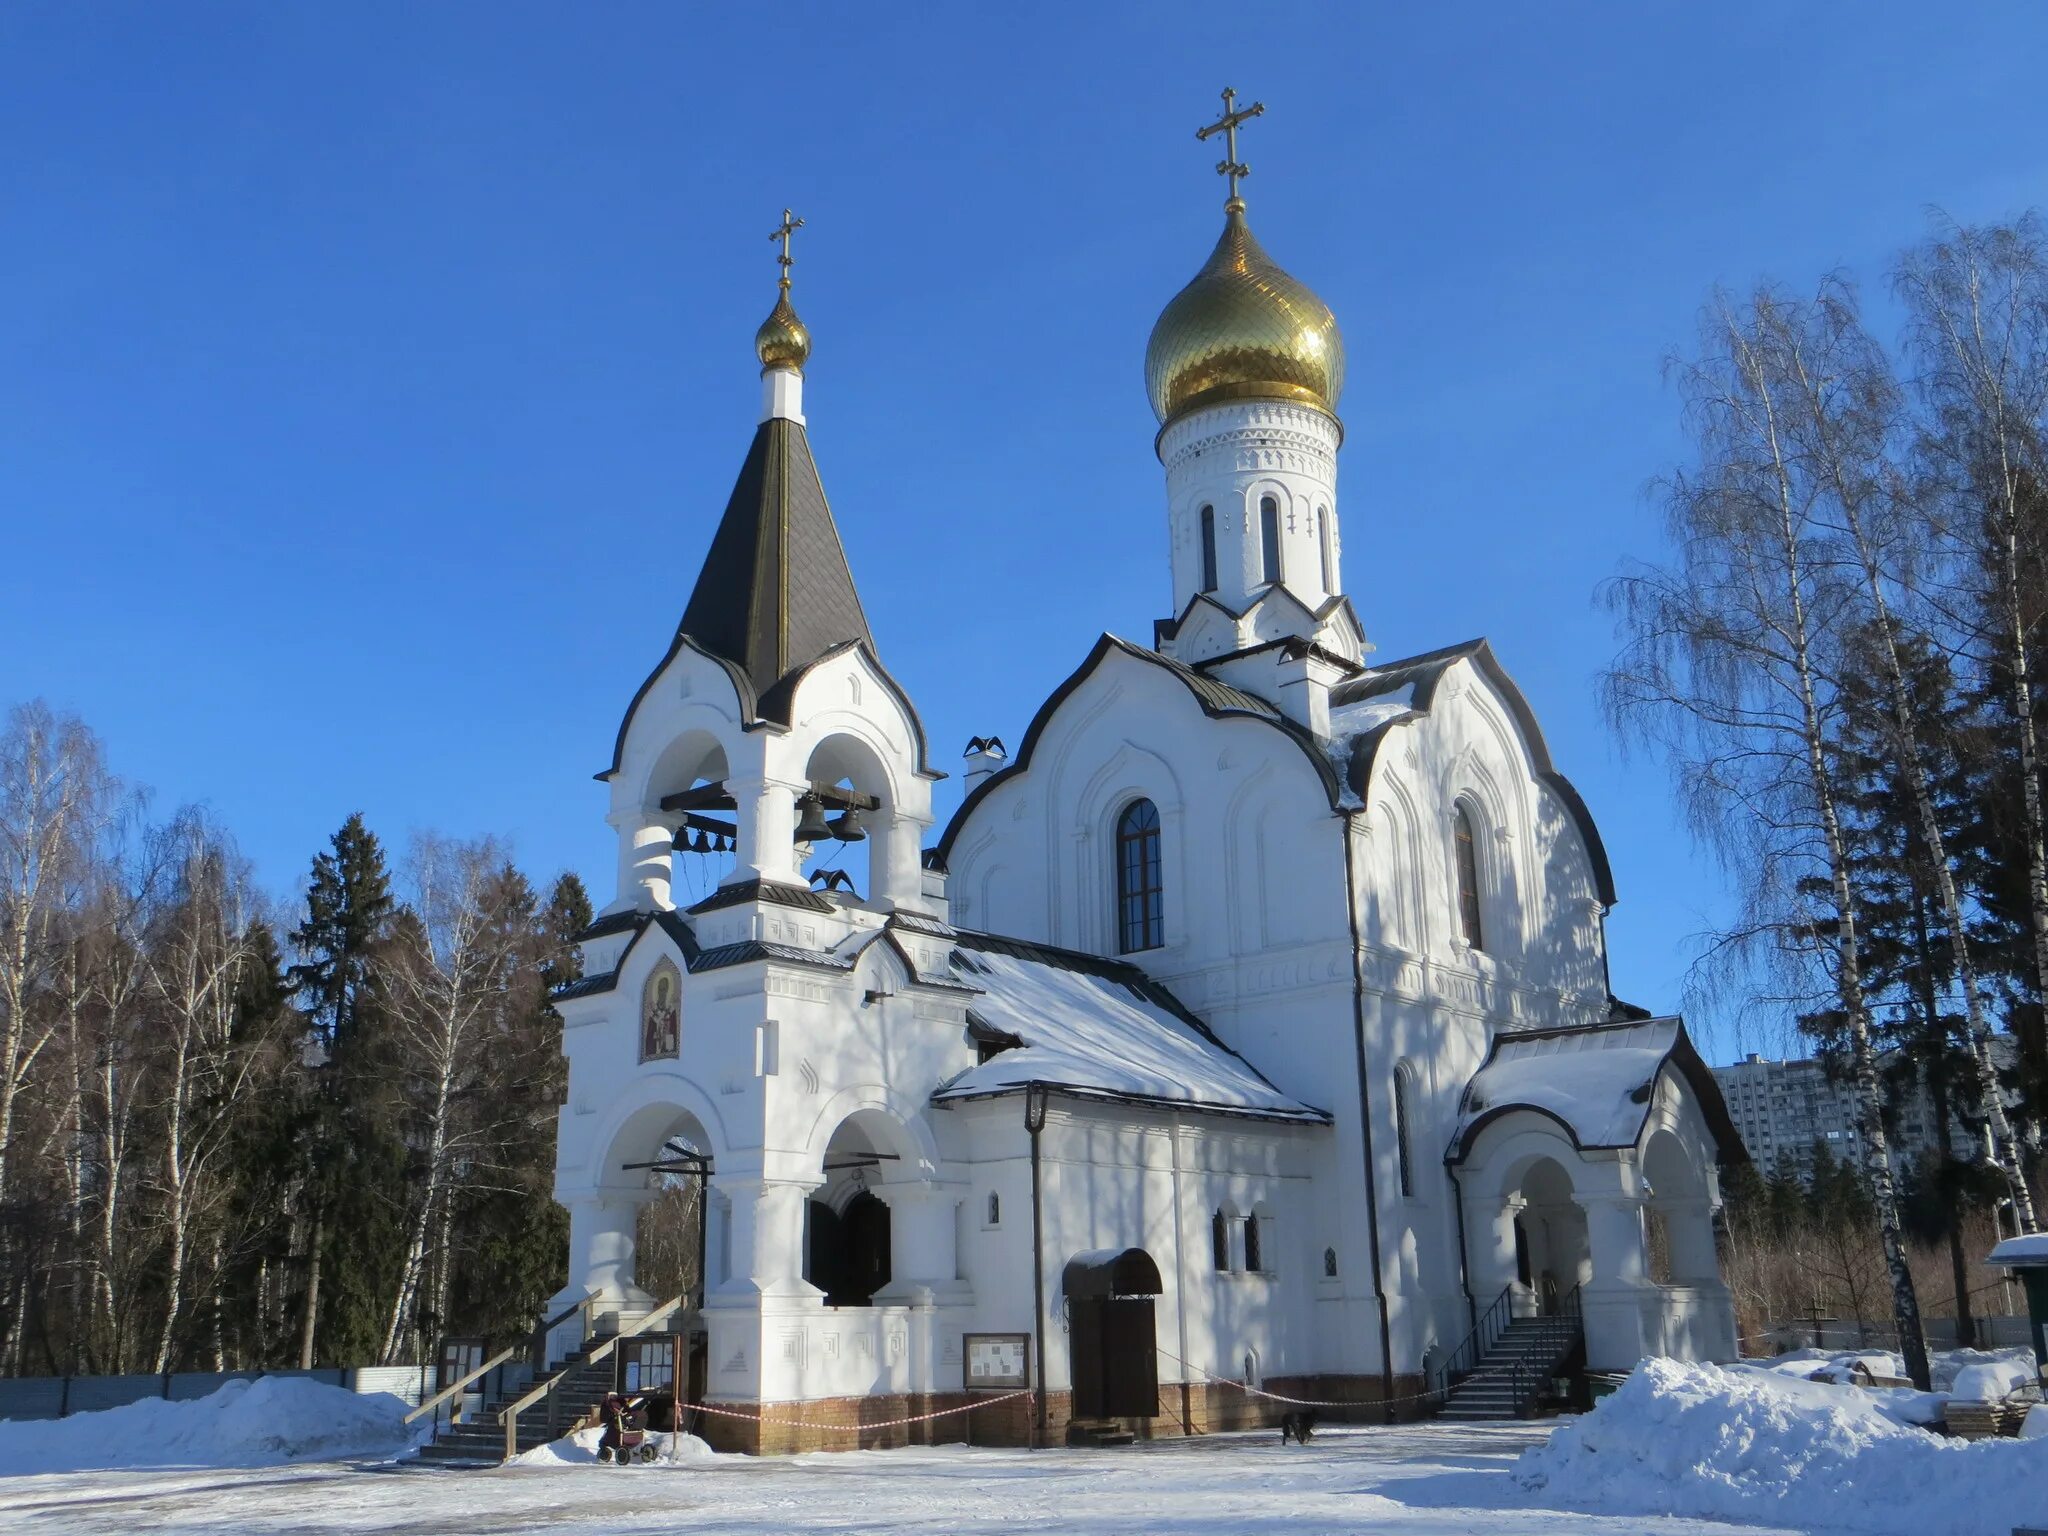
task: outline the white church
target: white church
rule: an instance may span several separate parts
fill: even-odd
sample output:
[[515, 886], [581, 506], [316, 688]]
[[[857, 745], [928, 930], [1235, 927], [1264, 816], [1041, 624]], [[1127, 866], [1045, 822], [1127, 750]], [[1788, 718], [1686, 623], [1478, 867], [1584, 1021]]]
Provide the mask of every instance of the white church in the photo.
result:
[[[554, 1192], [571, 1216], [570, 1275], [552, 1311], [584, 1300], [596, 1328], [631, 1328], [649, 1315], [701, 1337], [695, 1399], [728, 1410], [701, 1431], [720, 1446], [769, 1451], [938, 1438], [1014, 1444], [1267, 1423], [1294, 1400], [1356, 1405], [1353, 1417], [1520, 1413], [1578, 1369], [1626, 1369], [1646, 1354], [1732, 1359], [1734, 1312], [1716, 1260], [1717, 1167], [1743, 1155], [1719, 1093], [1677, 1019], [1652, 1017], [1610, 994], [1602, 919], [1617, 897], [1592, 815], [1550, 756], [1533, 710], [1483, 639], [1383, 661], [1345, 593], [1337, 476], [1345, 350], [1331, 310], [1261, 249], [1239, 194], [1234, 99], [1225, 98], [1229, 195], [1216, 248], [1159, 316], [1144, 357], [1169, 529], [1171, 606], [1147, 643], [1103, 634], [1013, 744], [978, 739], [944, 767], [876, 648], [812, 453], [802, 399], [811, 339], [791, 304], [785, 215], [781, 294], [758, 334], [762, 415], [670, 648], [630, 699], [604, 772], [618, 844], [617, 896], [581, 938], [584, 978], [558, 993], [568, 1071]], [[705, 1181], [702, 1296], [654, 1296], [635, 1273], [639, 1212], [676, 1176]], [[715, 865], [712, 894], [678, 906], [677, 857]], [[964, 770], [965, 803], [938, 828], [932, 788]], [[820, 871], [864, 843], [867, 889]]]

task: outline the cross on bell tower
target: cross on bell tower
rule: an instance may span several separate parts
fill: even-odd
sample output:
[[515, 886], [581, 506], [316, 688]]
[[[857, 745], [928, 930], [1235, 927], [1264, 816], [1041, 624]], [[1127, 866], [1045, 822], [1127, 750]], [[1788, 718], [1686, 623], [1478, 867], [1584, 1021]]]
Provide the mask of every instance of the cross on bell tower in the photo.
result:
[[1216, 167], [1217, 173], [1228, 178], [1229, 193], [1226, 208], [1243, 207], [1238, 185], [1239, 180], [1250, 174], [1250, 166], [1238, 160], [1237, 131], [1240, 125], [1264, 113], [1265, 109], [1263, 102], [1255, 102], [1245, 109], [1235, 109], [1235, 90], [1227, 87], [1222, 91], [1223, 113], [1218, 121], [1197, 130], [1197, 140], [1205, 141], [1222, 132], [1226, 139], [1226, 157]]
[[794, 217], [790, 209], [784, 208], [781, 223], [768, 237], [771, 242], [779, 242], [782, 248], [776, 259], [781, 269], [779, 285], [786, 292], [790, 286], [793, 257], [791, 253], [791, 240], [795, 230], [804, 226], [805, 222], [801, 217]]

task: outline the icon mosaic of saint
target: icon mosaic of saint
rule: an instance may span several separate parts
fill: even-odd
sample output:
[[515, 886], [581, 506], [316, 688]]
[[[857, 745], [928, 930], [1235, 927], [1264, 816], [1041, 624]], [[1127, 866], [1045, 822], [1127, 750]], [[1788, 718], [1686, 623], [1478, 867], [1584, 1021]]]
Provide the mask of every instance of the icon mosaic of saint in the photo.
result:
[[650, 979], [643, 997], [642, 1059], [677, 1056], [679, 1047], [679, 980], [672, 967], [663, 965]]

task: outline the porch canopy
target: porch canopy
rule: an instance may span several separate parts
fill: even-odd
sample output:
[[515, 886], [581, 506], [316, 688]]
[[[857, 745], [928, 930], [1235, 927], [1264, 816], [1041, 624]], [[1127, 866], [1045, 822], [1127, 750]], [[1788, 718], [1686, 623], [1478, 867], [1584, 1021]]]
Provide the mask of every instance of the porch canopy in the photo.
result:
[[1657, 1078], [1668, 1066], [1690, 1087], [1723, 1164], [1748, 1160], [1715, 1078], [1690, 1042], [1680, 1018], [1668, 1017], [1498, 1035], [1485, 1062], [1467, 1085], [1446, 1162], [1463, 1164], [1487, 1124], [1516, 1110], [1532, 1111], [1559, 1124], [1578, 1150], [1633, 1148], [1640, 1142], [1651, 1115]]
[[1161, 1294], [1163, 1287], [1157, 1264], [1143, 1248], [1095, 1250], [1076, 1254], [1068, 1262], [1063, 1273], [1062, 1290], [1067, 1299], [1106, 1298], [1124, 1296], [1155, 1296]]

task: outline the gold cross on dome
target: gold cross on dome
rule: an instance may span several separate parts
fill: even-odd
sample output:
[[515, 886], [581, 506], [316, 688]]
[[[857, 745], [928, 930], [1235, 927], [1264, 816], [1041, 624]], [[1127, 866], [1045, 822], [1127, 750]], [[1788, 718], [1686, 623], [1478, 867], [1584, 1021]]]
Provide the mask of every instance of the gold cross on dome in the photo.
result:
[[1197, 130], [1197, 139], [1205, 141], [1220, 132], [1226, 135], [1226, 156], [1216, 167], [1218, 174], [1228, 177], [1230, 203], [1239, 202], [1238, 180], [1250, 173], [1250, 166], [1238, 161], [1237, 130], [1241, 124], [1263, 114], [1265, 108], [1262, 102], [1255, 102], [1245, 109], [1235, 109], [1236, 92], [1231, 87], [1222, 90], [1223, 112], [1220, 120]]
[[782, 269], [780, 284], [787, 289], [790, 282], [790, 270], [793, 265], [793, 258], [791, 254], [791, 238], [795, 230], [804, 226], [805, 222], [801, 217], [794, 217], [790, 209], [784, 208], [781, 225], [769, 235], [770, 242], [780, 242], [781, 251], [776, 260]]

